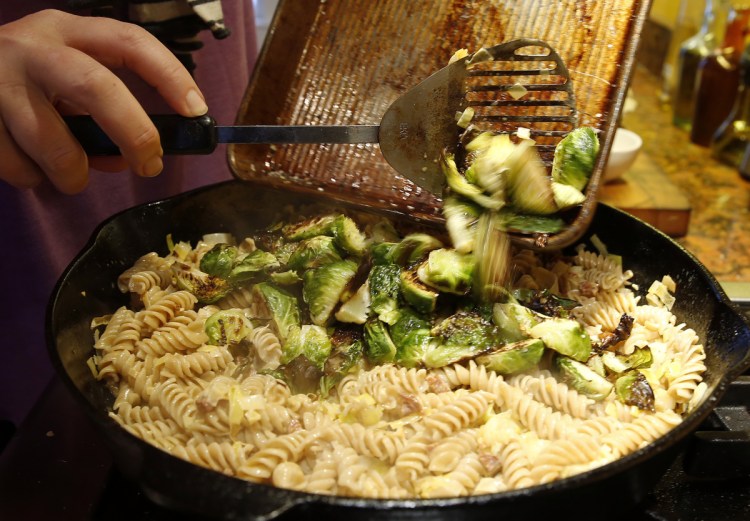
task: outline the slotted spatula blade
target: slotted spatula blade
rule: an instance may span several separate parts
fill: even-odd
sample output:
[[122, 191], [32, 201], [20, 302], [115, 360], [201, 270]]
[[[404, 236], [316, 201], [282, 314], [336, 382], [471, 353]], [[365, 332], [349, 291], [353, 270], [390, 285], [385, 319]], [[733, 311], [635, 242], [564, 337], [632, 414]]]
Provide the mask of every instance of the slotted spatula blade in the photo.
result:
[[[438, 161], [444, 150], [455, 150], [462, 130], [457, 124], [456, 115], [468, 107], [475, 111], [471, 124], [478, 130], [491, 130], [497, 132], [514, 132], [520, 127], [526, 127], [537, 142], [542, 159], [550, 163], [555, 144], [576, 126], [577, 114], [568, 71], [557, 53], [545, 42], [532, 39], [519, 39], [484, 49], [471, 56], [460, 59], [438, 71], [401, 96], [388, 108], [379, 125], [325, 126], [282, 126], [274, 125], [218, 126], [211, 117], [189, 118], [173, 115], [151, 116], [159, 131], [164, 154], [210, 154], [219, 143], [267, 144], [274, 143], [379, 143], [384, 157], [398, 173], [431, 193], [442, 195], [444, 181]], [[89, 116], [74, 116], [64, 118], [89, 155], [117, 155], [120, 150]]]

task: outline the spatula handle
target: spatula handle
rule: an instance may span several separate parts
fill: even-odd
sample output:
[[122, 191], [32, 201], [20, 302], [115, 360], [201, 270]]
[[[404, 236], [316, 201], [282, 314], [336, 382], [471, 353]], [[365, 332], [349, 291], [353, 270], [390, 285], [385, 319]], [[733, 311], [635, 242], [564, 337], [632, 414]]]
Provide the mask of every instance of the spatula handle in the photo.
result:
[[[159, 133], [164, 154], [209, 154], [214, 151], [217, 145], [216, 123], [213, 118], [207, 115], [194, 118], [189, 118], [177, 115], [150, 115]], [[121, 155], [118, 147], [90, 116], [78, 116], [67, 116], [63, 118], [73, 134], [89, 156], [106, 156]]]

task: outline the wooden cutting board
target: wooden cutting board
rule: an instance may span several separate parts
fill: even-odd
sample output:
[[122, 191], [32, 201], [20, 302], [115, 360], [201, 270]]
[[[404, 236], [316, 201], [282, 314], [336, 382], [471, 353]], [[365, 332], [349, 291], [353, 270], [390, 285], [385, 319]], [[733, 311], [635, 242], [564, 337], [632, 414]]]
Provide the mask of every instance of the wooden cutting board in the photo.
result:
[[668, 177], [658, 165], [645, 154], [641, 152], [632, 166], [620, 179], [602, 185], [599, 192], [599, 200], [625, 211], [647, 222], [672, 237], [680, 237], [687, 234], [691, 210], [690, 202], [686, 196]]

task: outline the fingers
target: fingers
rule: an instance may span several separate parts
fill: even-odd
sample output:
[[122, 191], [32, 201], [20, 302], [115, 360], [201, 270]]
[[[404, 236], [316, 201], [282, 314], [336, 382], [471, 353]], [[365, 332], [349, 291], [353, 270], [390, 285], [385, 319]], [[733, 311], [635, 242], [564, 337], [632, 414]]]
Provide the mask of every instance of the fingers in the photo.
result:
[[71, 194], [81, 192], [88, 184], [88, 164], [87, 157], [78, 143], [73, 137], [55, 109], [41, 93], [32, 89], [19, 87], [15, 89], [14, 103], [3, 106], [2, 120], [5, 128], [10, 129], [8, 133], [11, 139], [0, 140], [4, 146], [16, 148], [15, 164], [9, 165], [4, 161], [3, 167], [4, 177], [13, 179], [10, 184], [22, 183], [32, 178], [38, 180], [40, 169], [61, 192]]
[[184, 116], [199, 116], [205, 114], [208, 110], [203, 96], [193, 78], [171, 51], [164, 46], [152, 35], [140, 27], [108, 19], [80, 18], [74, 19], [74, 24], [66, 15], [60, 22], [60, 33], [66, 44], [83, 52], [109, 68], [127, 68], [132, 70], [154, 87], [173, 109]]
[[32, 188], [38, 185], [43, 179], [43, 173], [38, 167], [16, 144], [0, 120], [0, 157], [3, 161], [0, 165], [0, 178], [13, 186], [20, 188]]

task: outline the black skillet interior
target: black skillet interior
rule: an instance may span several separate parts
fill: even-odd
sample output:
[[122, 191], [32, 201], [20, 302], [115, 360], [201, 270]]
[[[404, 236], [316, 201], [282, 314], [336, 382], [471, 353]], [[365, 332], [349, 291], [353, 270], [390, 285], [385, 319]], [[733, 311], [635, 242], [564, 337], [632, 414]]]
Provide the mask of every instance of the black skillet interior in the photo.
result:
[[512, 514], [528, 516], [569, 513], [580, 519], [616, 515], [641, 501], [674, 459], [687, 435], [707, 416], [725, 390], [727, 384], [750, 365], [750, 326], [730, 304], [714, 278], [688, 252], [664, 235], [628, 214], [601, 204], [586, 238], [595, 233], [612, 252], [623, 255], [625, 266], [635, 272], [635, 281], [644, 293], [652, 281], [669, 274], [677, 283], [675, 315], [698, 332], [706, 348], [708, 398], [674, 431], [649, 446], [611, 464], [577, 476], [548, 484], [501, 494], [455, 499], [414, 501], [386, 501], [317, 496], [248, 483], [185, 462], [156, 449], [127, 433], [106, 415], [112, 399], [107, 390], [94, 379], [85, 362], [92, 353], [91, 318], [110, 313], [128, 300], [116, 289], [116, 277], [143, 254], [152, 251], [165, 253], [168, 233], [176, 240], [198, 240], [203, 233], [230, 232], [239, 237], [270, 224], [279, 207], [310, 204], [309, 197], [252, 186], [246, 182], [230, 181], [124, 211], [102, 224], [88, 245], [63, 274], [51, 298], [47, 320], [48, 350], [60, 375], [107, 439], [119, 469], [129, 478], [139, 483], [151, 499], [170, 508], [226, 519], [296, 518], [304, 514], [344, 519], [481, 519]]

